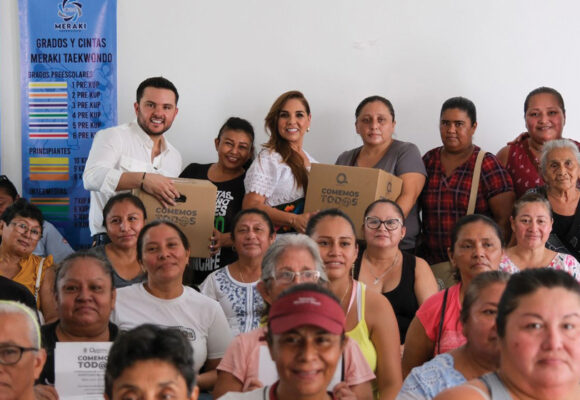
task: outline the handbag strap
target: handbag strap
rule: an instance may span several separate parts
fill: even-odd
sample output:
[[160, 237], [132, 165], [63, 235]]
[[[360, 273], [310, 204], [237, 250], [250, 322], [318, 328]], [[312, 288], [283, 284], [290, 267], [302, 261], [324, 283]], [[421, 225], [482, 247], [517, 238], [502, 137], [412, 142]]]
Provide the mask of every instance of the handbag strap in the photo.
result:
[[443, 300], [439, 326], [437, 341], [437, 354], [440, 354], [440, 345], [443, 327], [444, 321], [444, 317], [445, 313], [448, 294], [449, 288], [445, 289]]
[[41, 286], [42, 278], [43, 265], [46, 257], [42, 257], [38, 267], [36, 283], [35, 282], [34, 295], [35, 299], [38, 303], [38, 298], [40, 286]]
[[475, 163], [474, 170], [472, 178], [471, 188], [469, 200], [468, 207], [466, 215], [474, 214], [477, 195], [481, 174], [481, 170], [483, 159], [485, 156], [486, 152], [480, 149]]

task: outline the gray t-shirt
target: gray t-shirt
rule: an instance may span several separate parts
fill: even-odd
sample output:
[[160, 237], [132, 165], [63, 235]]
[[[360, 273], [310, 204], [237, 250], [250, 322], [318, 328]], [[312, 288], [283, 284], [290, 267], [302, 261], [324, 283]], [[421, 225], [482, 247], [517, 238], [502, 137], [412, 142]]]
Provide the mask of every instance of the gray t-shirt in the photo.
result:
[[[420, 154], [419, 150], [415, 144], [401, 141], [394, 139], [384, 156], [373, 168], [378, 168], [397, 176], [407, 173], [415, 172], [427, 176], [426, 170]], [[420, 231], [418, 211], [416, 203], [411, 210], [405, 221], [406, 233], [400, 245], [400, 249], [413, 249], [416, 245], [416, 239]], [[356, 161], [363, 146], [344, 152], [337, 158], [335, 164], [338, 165], [356, 166]], [[362, 221], [352, 221], [356, 224], [362, 223]]]
[[100, 245], [90, 249], [90, 251], [102, 257], [111, 263], [113, 267], [113, 282], [115, 288], [120, 288], [132, 285], [133, 284], [142, 282], [146, 280], [146, 276], [144, 273], [139, 275], [131, 280], [127, 280], [123, 278], [119, 275], [115, 269], [115, 267], [110, 260], [107, 255], [105, 249], [105, 245]]

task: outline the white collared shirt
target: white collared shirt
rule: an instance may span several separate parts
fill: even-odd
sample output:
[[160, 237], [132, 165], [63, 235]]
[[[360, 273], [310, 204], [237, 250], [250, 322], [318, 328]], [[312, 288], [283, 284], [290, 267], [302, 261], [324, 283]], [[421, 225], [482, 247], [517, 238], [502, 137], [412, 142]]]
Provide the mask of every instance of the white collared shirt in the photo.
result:
[[91, 196], [89, 216], [89, 226], [92, 235], [106, 231], [103, 225], [102, 211], [108, 199], [118, 192], [116, 190], [121, 176], [125, 172], [144, 172], [161, 174], [170, 177], [178, 177], [182, 168], [182, 159], [178, 150], [162, 136], [161, 151], [152, 161], [151, 158], [154, 142], [140, 127], [136, 120], [130, 123], [112, 127], [96, 133], [85, 167], [83, 178], [84, 187], [91, 192]]

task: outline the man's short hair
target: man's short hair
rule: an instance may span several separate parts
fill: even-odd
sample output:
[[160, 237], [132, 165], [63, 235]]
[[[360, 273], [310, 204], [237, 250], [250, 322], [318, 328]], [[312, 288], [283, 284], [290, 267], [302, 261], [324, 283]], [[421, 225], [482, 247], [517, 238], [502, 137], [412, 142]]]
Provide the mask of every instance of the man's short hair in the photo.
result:
[[144, 80], [138, 87], [136, 93], [136, 100], [138, 104], [143, 96], [144, 91], [147, 87], [151, 87], [171, 90], [175, 95], [175, 103], [178, 104], [179, 95], [177, 90], [175, 86], [172, 82], [167, 79], [163, 77], [152, 77]]
[[126, 369], [131, 367], [139, 361], [158, 360], [166, 362], [173, 366], [185, 380], [189, 396], [192, 392], [195, 384], [195, 374], [193, 354], [193, 350], [190, 343], [181, 331], [175, 328], [165, 328], [150, 324], [143, 324], [119, 336], [112, 345], [109, 354], [105, 374], [105, 394], [112, 399], [113, 382], [120, 377]]
[[7, 300], [0, 300], [0, 315], [20, 315], [24, 318], [28, 327], [28, 335], [30, 339], [30, 343], [35, 347], [39, 349], [41, 348], [41, 338], [40, 327], [36, 316], [33, 310], [21, 303]]

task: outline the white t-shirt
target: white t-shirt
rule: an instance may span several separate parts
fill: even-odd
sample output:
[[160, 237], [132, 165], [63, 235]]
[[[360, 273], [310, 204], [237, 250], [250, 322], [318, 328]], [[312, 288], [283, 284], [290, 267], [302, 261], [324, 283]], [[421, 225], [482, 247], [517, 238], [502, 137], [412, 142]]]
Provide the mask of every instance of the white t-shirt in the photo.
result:
[[189, 287], [184, 287], [183, 293], [175, 299], [161, 299], [154, 296], [145, 289], [143, 282], [118, 289], [115, 307], [111, 315], [111, 321], [118, 325], [120, 330], [126, 331], [145, 323], [149, 323], [161, 326], [177, 328], [187, 336], [193, 346], [195, 367], [198, 372], [207, 359], [221, 359], [233, 337], [224, 314], [218, 302], [201, 294]]
[[228, 392], [219, 399], [221, 400], [271, 400], [270, 394], [270, 390], [271, 386], [266, 386], [261, 388], [260, 388], [247, 392]]

